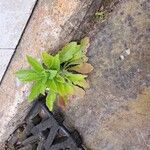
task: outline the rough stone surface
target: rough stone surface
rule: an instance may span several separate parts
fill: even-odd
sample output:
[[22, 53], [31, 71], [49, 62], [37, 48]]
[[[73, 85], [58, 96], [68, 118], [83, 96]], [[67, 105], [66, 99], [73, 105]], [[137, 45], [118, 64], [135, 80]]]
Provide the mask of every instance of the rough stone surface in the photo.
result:
[[[121, 1], [106, 21], [102, 24], [98, 23], [93, 25], [92, 30], [84, 28], [84, 22], [82, 27], [81, 35], [85, 34], [91, 37], [91, 45], [89, 49], [88, 54], [90, 61], [94, 66], [94, 71], [89, 77], [91, 88], [86, 91], [86, 96], [82, 99], [78, 100], [74, 99], [70, 102], [66, 110], [66, 114], [84, 138], [85, 143], [89, 149], [96, 150], [146, 150], [150, 149], [150, 75], [150, 1], [145, 0], [128, 0], [124, 1]], [[120, 59], [121, 54], [123, 57]], [[79, 35], [78, 31], [77, 35]]]
[[[42, 51], [45, 50], [49, 50], [51, 51], [56, 48], [60, 46], [59, 43], [63, 44], [67, 41], [70, 41], [71, 35], [66, 37], [64, 41], [61, 34], [64, 30], [64, 26], [70, 30], [66, 30], [66, 35], [68, 35], [68, 31], [72, 30], [79, 25], [91, 3], [91, 1], [69, 0], [57, 0], [53, 1], [49, 0], [39, 0], [36, 7], [34, 12], [27, 27], [19, 45], [16, 50], [5, 76], [4, 77], [0, 86], [0, 104], [1, 102], [0, 117], [1, 122], [0, 125], [0, 149], [4, 150], [3, 146], [4, 142], [13, 131], [16, 127], [23, 119], [28, 111], [31, 105], [27, 101], [27, 97], [29, 90], [30, 85], [25, 85], [21, 83], [16, 79], [15, 74], [16, 71], [21, 68], [27, 67], [26, 56], [28, 54], [39, 58]], [[68, 25], [67, 22], [68, 21], [72, 15], [77, 18], [81, 18], [75, 22], [71, 21]]]
[[0, 49], [0, 81], [2, 78], [4, 73], [11, 58], [13, 54], [14, 50], [15, 49]]
[[16, 48], [16, 44], [17, 45], [24, 28], [28, 19], [30, 15], [34, 5], [36, 1], [37, 0], [1, 0], [0, 3], [0, 48]]

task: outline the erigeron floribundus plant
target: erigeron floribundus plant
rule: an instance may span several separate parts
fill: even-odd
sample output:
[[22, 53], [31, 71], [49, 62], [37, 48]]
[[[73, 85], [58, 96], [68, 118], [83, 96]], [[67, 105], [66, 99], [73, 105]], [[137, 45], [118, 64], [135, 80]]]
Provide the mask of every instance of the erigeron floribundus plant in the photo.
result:
[[46, 104], [48, 108], [52, 111], [53, 107], [53, 104], [56, 99], [56, 95], [60, 97], [60, 100], [64, 102], [64, 105], [67, 101], [67, 97], [74, 92], [76, 87], [85, 88], [86, 88], [88, 84], [87, 83], [85, 79], [88, 75], [84, 75], [94, 70], [91, 64], [87, 63], [88, 59], [86, 56], [87, 49], [89, 45], [89, 40], [86, 36], [86, 38], [82, 39], [79, 45], [77, 42], [71, 42], [67, 44], [55, 55], [51, 55], [46, 52], [42, 52], [42, 63], [40, 63], [35, 59], [30, 56], [27, 56], [27, 60], [31, 67], [30, 69], [23, 69], [19, 70], [16, 74], [19, 79], [20, 80], [24, 82], [31, 82], [33, 83], [31, 89], [31, 91], [28, 97], [29, 101], [32, 101], [41, 94], [45, 95], [45, 93], [47, 94], [46, 99]]

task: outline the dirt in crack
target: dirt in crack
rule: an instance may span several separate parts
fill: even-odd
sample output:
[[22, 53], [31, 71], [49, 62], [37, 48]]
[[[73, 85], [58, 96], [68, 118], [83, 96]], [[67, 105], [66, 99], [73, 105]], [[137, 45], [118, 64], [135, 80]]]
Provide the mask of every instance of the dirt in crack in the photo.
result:
[[90, 36], [95, 32], [93, 31], [97, 32], [96, 31], [99, 27], [102, 28], [105, 22], [109, 17], [115, 8], [119, 4], [120, 0], [102, 0], [101, 4], [100, 2], [99, 4], [98, 2], [94, 0], [82, 21], [79, 27], [75, 33], [73, 37], [73, 40], [78, 40], [86, 36]]

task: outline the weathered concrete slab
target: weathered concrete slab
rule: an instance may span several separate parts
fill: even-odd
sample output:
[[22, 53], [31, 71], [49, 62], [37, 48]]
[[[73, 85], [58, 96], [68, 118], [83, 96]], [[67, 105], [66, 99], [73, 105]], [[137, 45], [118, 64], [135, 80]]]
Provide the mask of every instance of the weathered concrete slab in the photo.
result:
[[76, 36], [81, 32], [80, 36], [85, 35], [85, 32], [91, 39], [91, 45], [88, 52], [89, 57], [91, 62], [95, 68], [89, 79], [91, 87], [86, 93], [85, 98], [79, 100], [72, 99], [66, 111], [66, 114], [83, 136], [86, 144], [91, 150], [150, 150], [150, 137], [149, 139], [150, 131], [150, 13], [150, 1], [144, 0], [127, 0], [125, 1], [120, 1], [120, 3], [110, 15], [108, 19], [105, 23], [95, 22], [92, 25], [92, 20], [88, 22], [91, 28], [83, 26], [81, 26], [81, 31], [77, 32]]
[[0, 48], [12, 48], [14, 49], [18, 43], [18, 42], [26, 24], [29, 17], [35, 4], [36, 0], [1, 0], [0, 3]]
[[14, 49], [0, 49], [0, 82], [6, 69], [8, 64], [9, 63], [12, 56], [14, 52]]

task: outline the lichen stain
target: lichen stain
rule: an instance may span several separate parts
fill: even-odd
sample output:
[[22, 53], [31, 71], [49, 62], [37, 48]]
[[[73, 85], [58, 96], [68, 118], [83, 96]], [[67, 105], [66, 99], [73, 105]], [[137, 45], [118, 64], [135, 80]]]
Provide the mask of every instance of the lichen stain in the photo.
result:
[[131, 109], [133, 114], [137, 114], [141, 115], [150, 119], [150, 88], [145, 89], [141, 94], [140, 94], [136, 100], [136, 101], [133, 102], [129, 104], [130, 109]]
[[103, 122], [101, 127], [99, 131], [97, 131], [97, 133], [96, 137], [101, 140], [105, 140], [114, 145], [115, 145], [115, 148], [122, 149], [122, 146], [132, 144], [129, 146], [136, 144], [137, 144], [142, 147], [142, 146], [146, 147], [148, 146], [148, 142], [150, 121], [150, 88], [146, 88], [148, 89], [143, 90], [143, 92], [138, 95], [137, 99], [132, 100], [119, 108], [118, 112], [117, 112], [110, 117], [108, 118]]
[[[150, 88], [146, 89], [142, 92], [142, 93], [138, 95], [137, 99], [132, 101], [132, 99], [126, 106], [122, 106], [120, 110], [119, 111], [121, 112], [116, 113], [116, 115], [110, 119], [110, 121], [113, 125], [112, 126], [113, 129], [133, 128], [138, 126], [142, 126], [145, 123], [150, 123]], [[129, 109], [124, 109], [125, 107]]]

